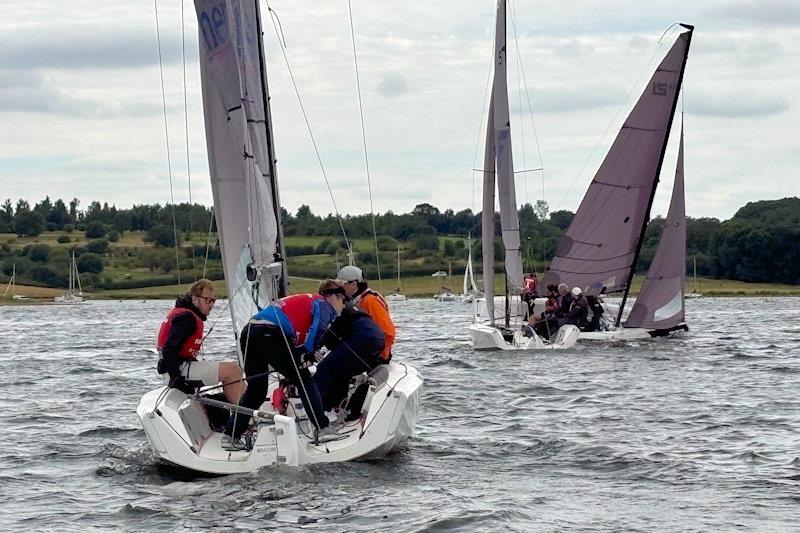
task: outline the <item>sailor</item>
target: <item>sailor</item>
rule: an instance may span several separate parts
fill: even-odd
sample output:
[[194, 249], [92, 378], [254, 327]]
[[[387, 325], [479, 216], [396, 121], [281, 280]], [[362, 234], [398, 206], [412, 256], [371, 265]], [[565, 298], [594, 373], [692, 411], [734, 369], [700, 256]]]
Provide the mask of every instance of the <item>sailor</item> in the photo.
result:
[[369, 288], [361, 269], [353, 265], [346, 265], [338, 271], [337, 278], [344, 282], [344, 286], [347, 296], [358, 309], [367, 313], [383, 332], [385, 337], [385, 345], [380, 355], [380, 362], [388, 363], [392, 356], [392, 347], [396, 334], [396, 330], [389, 314], [389, 306], [381, 294]]
[[[285, 377], [288, 382], [296, 387], [311, 422], [315, 427], [316, 438], [334, 432], [327, 431], [329, 422], [324, 412], [319, 392], [305, 364], [315, 362], [314, 354], [321, 347], [323, 336], [329, 325], [343, 309], [346, 296], [344, 286], [337, 280], [326, 279], [319, 285], [318, 294], [296, 294], [276, 300], [252, 317], [240, 333], [240, 344], [245, 363], [245, 371], [248, 377], [247, 389], [241, 399], [240, 405], [251, 409], [258, 409], [265, 400], [268, 388], [268, 375], [270, 366]], [[240, 438], [247, 428], [250, 416], [234, 411], [229, 418], [227, 430], [222, 442], [223, 447], [230, 450], [247, 449], [250, 444]]]
[[207, 279], [200, 279], [190, 285], [186, 294], [177, 298], [174, 308], [168, 313], [159, 330], [156, 345], [160, 356], [157, 367], [159, 374], [167, 374], [169, 378], [169, 385], [188, 393], [193, 393], [196, 388], [203, 385], [212, 386], [222, 382], [225, 398], [232, 403], [237, 403], [245, 389], [239, 365], [233, 361], [215, 362], [198, 358], [202, 347], [203, 335], [203, 324], [216, 301], [212, 282]]
[[346, 307], [331, 325], [323, 340], [324, 345], [332, 351], [317, 365], [314, 381], [321, 395], [325, 410], [330, 412], [333, 408], [346, 407], [357, 419], [360, 412], [364, 397], [354, 393], [347, 406], [341, 405], [347, 396], [350, 379], [362, 373], [371, 371], [381, 363], [381, 355], [385, 346], [385, 334], [368, 314], [355, 307]]
[[566, 315], [558, 320], [558, 327], [567, 324], [571, 324], [583, 329], [587, 328], [588, 322], [587, 318], [589, 311], [589, 306], [581, 288], [576, 286], [571, 290], [572, 300], [570, 304], [570, 308]]

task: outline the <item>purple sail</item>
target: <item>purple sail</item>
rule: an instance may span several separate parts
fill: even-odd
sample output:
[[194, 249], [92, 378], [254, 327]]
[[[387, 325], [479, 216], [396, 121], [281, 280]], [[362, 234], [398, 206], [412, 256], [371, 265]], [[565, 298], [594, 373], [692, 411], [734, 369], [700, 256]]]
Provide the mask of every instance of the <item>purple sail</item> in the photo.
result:
[[685, 317], [684, 294], [686, 242], [683, 153], [683, 130], [681, 135], [674, 186], [670, 206], [661, 238], [659, 244], [643, 285], [624, 327], [638, 327], [650, 329], [669, 329], [683, 322]]
[[589, 294], [623, 292], [627, 293], [656, 187], [679, 90], [692, 32], [690, 31], [681, 34], [660, 64], [622, 127], [588, 189], [570, 226], [557, 247], [554, 258], [539, 287], [543, 292], [548, 284], [566, 283], [570, 287], [580, 287]]

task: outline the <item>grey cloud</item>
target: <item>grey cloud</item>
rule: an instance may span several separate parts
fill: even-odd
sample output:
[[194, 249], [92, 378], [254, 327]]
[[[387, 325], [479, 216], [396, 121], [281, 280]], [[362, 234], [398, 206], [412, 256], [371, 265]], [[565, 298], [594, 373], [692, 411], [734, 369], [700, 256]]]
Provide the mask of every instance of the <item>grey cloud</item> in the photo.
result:
[[687, 108], [690, 113], [703, 116], [735, 118], [742, 118], [759, 117], [780, 114], [790, 109], [791, 105], [787, 99], [781, 96], [760, 94], [751, 90], [745, 90], [737, 93], [717, 92], [711, 94], [707, 92], [696, 92], [690, 95], [687, 100]]
[[[49, 27], [48, 31], [30, 32], [12, 32], [4, 37], [4, 43], [0, 50], [0, 63], [6, 68], [28, 69], [47, 68], [74, 69], [96, 68], [103, 69], [119, 69], [143, 67], [159, 63], [155, 32], [134, 29], [120, 32], [98, 32], [97, 28], [88, 26], [69, 26], [67, 31], [53, 31]], [[173, 63], [181, 61], [181, 50], [180, 33], [162, 32], [161, 41], [163, 59], [165, 63]], [[187, 61], [194, 61], [195, 54], [187, 53]], [[187, 39], [187, 48], [197, 44]]]
[[731, 0], [722, 4], [706, 9], [704, 14], [711, 18], [719, 18], [742, 24], [769, 27], [795, 27], [800, 26], [800, 3], [792, 0]]
[[406, 79], [399, 73], [392, 71], [387, 71], [378, 79], [377, 86], [378, 93], [388, 97], [393, 97], [403, 95], [409, 93], [408, 83]]
[[697, 38], [697, 52], [700, 57], [708, 55], [717, 55], [727, 59], [731, 58], [742, 65], [761, 65], [785, 59], [785, 50], [781, 43], [767, 36], [755, 35], [742, 36], [724, 35], [701, 35]]
[[[614, 87], [592, 83], [588, 83], [584, 86], [579, 87], [563, 86], [548, 86], [531, 91], [531, 98], [534, 112], [564, 112], [597, 108], [620, 105], [625, 97], [625, 91], [620, 87]], [[511, 99], [512, 111], [528, 113], [527, 103], [523, 101], [523, 110], [519, 109], [518, 99]]]
[[[43, 113], [80, 118], [103, 118], [136, 117], [163, 113], [162, 106], [155, 102], [120, 102], [90, 99], [74, 96], [39, 72], [16, 70], [0, 71], [0, 112], [14, 112]], [[168, 112], [182, 111], [182, 107], [176, 104], [168, 107]]]

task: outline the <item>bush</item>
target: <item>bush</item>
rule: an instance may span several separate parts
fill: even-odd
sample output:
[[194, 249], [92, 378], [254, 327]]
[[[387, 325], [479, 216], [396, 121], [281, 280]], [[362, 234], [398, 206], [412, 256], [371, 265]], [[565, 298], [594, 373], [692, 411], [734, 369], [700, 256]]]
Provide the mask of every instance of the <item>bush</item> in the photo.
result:
[[46, 263], [49, 257], [51, 249], [48, 245], [39, 243], [41, 244], [35, 244], [27, 248], [27, 254], [30, 259], [35, 262], [42, 263]]
[[64, 229], [65, 232], [70, 233], [74, 231], [74, 229], [73, 225], [69, 224], [65, 224], [63, 229]]
[[80, 255], [77, 259], [77, 267], [79, 272], [97, 273], [98, 274], [103, 271], [104, 265], [101, 257], [95, 253], [87, 252]]
[[85, 231], [85, 236], [90, 239], [97, 239], [103, 237], [108, 231], [107, 226], [99, 221], [93, 221], [88, 224]]
[[71, 238], [69, 236], [65, 235], [62, 235], [57, 238], [57, 242], [61, 244], [63, 244], [71, 242]]
[[120, 238], [120, 233], [117, 229], [112, 229], [109, 233], [108, 240], [111, 242], [118, 242]]
[[317, 245], [315, 249], [315, 253], [319, 254], [323, 254], [327, 253], [326, 251], [330, 245], [331, 243], [331, 239], [325, 238]]
[[109, 246], [109, 241], [104, 238], [102, 239], [97, 239], [90, 241], [85, 247], [87, 251], [96, 254], [107, 254]]
[[56, 270], [52, 266], [35, 265], [27, 274], [30, 279], [44, 283], [46, 285], [53, 287], [59, 287], [66, 286], [68, 282], [67, 276]]
[[[172, 247], [176, 245], [175, 240], [175, 233], [172, 228], [162, 224], [158, 224], [149, 229], [146, 233], [145, 238], [146, 241], [152, 242], [159, 247]], [[180, 234], [178, 234], [178, 245], [180, 245]]]
[[377, 241], [377, 246], [379, 251], [396, 251], [397, 247], [397, 241], [389, 236], [378, 236]]

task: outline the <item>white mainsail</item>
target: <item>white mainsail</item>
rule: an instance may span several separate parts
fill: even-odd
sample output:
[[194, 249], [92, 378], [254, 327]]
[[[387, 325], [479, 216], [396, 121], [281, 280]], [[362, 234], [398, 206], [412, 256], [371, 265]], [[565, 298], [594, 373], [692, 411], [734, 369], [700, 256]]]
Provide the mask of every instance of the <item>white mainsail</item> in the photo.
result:
[[250, 24], [243, 24], [241, 20], [260, 21], [258, 3], [235, 0], [195, 0], [200, 33], [200, 60], [209, 166], [217, 226], [235, 334], [257, 310], [285, 292], [285, 264], [283, 260], [279, 219], [280, 213], [274, 162], [267, 81], [261, 58], [261, 29]]
[[485, 142], [484, 165], [482, 228], [484, 291], [488, 308], [493, 308], [494, 286], [493, 280], [494, 238], [494, 212], [495, 180], [497, 185], [502, 237], [505, 250], [505, 265], [509, 293], [520, 293], [523, 286], [523, 278], [518, 217], [516, 203], [511, 135], [507, 89], [506, 46], [506, 0], [499, 0], [497, 4], [494, 61], [494, 73]]

